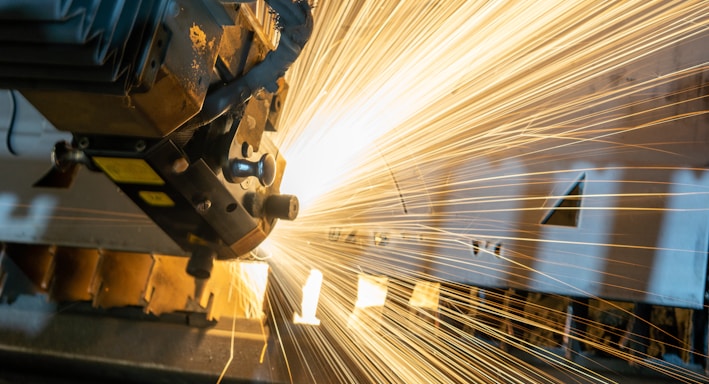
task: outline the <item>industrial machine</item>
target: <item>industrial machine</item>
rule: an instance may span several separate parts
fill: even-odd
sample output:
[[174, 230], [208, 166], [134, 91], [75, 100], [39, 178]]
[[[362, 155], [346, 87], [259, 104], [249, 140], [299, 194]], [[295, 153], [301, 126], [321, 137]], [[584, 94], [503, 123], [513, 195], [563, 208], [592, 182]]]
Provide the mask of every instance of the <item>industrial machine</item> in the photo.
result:
[[183, 250], [191, 255], [187, 271], [196, 278], [209, 278], [213, 258], [232, 259], [249, 253], [265, 239], [277, 219], [294, 219], [298, 211], [297, 197], [280, 194], [279, 186], [285, 162], [263, 131], [276, 131], [279, 109], [288, 90], [281, 77], [307, 41], [312, 20], [307, 3], [275, 2], [271, 5], [279, 16], [280, 42], [276, 51], [259, 26], [252, 25], [239, 6], [207, 1], [184, 4], [172, 0], [136, 3], [51, 1], [46, 4], [9, 2], [3, 5], [3, 67], [0, 85], [13, 91], [4, 92], [11, 100], [10, 124], [5, 134], [7, 149], [12, 156], [23, 156], [23, 138], [40, 151], [42, 132], [22, 132], [29, 124], [17, 123], [29, 107], [17, 99], [26, 98], [57, 130], [71, 132], [71, 139], [56, 142], [51, 150], [53, 167], [34, 187], [70, 188], [79, 166], [104, 173]]
[[[278, 220], [294, 220], [298, 213], [298, 197], [281, 193], [280, 184], [287, 162], [270, 138], [278, 133], [280, 111], [289, 90], [283, 76], [310, 37], [313, 18], [308, 1], [156, 1], [44, 0], [41, 1], [0, 1], [0, 115], [2, 174], [8, 176], [0, 193], [3, 226], [0, 277], [0, 301], [13, 304], [3, 310], [4, 324], [37, 317], [38, 312], [14, 313], [34, 293], [48, 298], [52, 306], [61, 303], [85, 304], [93, 312], [132, 310], [133, 316], [158, 316], [170, 323], [170, 313], [194, 326], [215, 324], [233, 290], [246, 304], [228, 315], [251, 319], [260, 356], [268, 265], [258, 261], [258, 245], [265, 240]], [[38, 357], [39, 343], [24, 338], [29, 330], [20, 330], [4, 328], [5, 351], [29, 342]], [[215, 268], [215, 260], [237, 260], [244, 263], [220, 264]], [[104, 213], [107, 225], [95, 224]], [[235, 273], [246, 278], [234, 280]]]
[[[501, 364], [525, 367], [542, 382], [655, 382], [707, 382], [709, 318], [707, 279], [709, 235], [706, 115], [707, 103], [707, 31], [667, 43], [637, 62], [631, 60], [560, 91], [551, 101], [541, 97], [480, 127], [468, 137], [409, 135], [378, 138], [364, 168], [352, 170], [316, 215], [300, 217], [287, 245], [297, 251], [343, 258], [299, 282], [287, 263], [266, 263], [269, 253], [264, 246], [278, 221], [298, 218], [299, 199], [281, 188], [287, 160], [275, 142], [284, 133], [279, 118], [290, 89], [283, 76], [312, 36], [312, 0], [0, 0], [0, 381], [27, 381], [42, 368], [50, 372], [37, 382], [117, 381], [150, 382], [369, 382], [398, 369], [440, 368], [452, 383], [468, 367], [479, 367], [482, 382], [505, 382], [495, 366], [469, 352], [501, 356]], [[322, 61], [333, 60], [361, 31], [385, 29], [369, 19], [380, 5], [333, 1], [324, 16], [341, 21], [323, 45]], [[297, 307], [299, 298], [322, 287], [331, 311], [319, 327], [318, 303]], [[501, 102], [491, 89], [504, 86], [503, 80], [467, 102], [481, 108]], [[439, 97], [450, 112], [459, 107], [467, 86]], [[418, 2], [392, 2], [385, 14]], [[431, 13], [446, 0], [421, 2]], [[570, 100], [557, 116], [548, 105]], [[347, 65], [329, 76], [347, 78]], [[428, 124], [422, 114], [406, 124]], [[497, 129], [522, 122], [526, 129]], [[449, 125], [475, 124], [458, 117]], [[697, 16], [694, 29], [706, 21], [706, 16]], [[268, 279], [275, 270], [288, 278]], [[526, 140], [499, 140], [509, 134]]]

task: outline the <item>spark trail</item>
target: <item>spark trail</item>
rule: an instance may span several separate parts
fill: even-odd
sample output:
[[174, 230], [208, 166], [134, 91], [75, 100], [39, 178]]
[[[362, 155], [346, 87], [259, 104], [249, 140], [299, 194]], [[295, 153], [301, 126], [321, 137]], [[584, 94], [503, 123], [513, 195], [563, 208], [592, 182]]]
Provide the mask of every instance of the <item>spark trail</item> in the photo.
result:
[[[696, 139], [696, 129], [706, 128], [706, 93], [707, 55], [700, 52], [681, 59], [671, 57], [681, 47], [694, 44], [695, 53], [707, 40], [709, 5], [703, 1], [668, 2], [448, 1], [321, 1], [316, 8], [314, 37], [289, 73], [291, 88], [282, 116], [280, 146], [289, 162], [282, 190], [298, 195], [302, 204], [300, 218], [295, 223], [279, 223], [269, 242], [274, 272], [290, 303], [300, 302], [300, 288], [314, 267], [324, 274], [318, 315], [332, 337], [313, 331], [311, 337], [342, 382], [398, 382], [561, 382], [505, 350], [514, 349], [542, 358], [580, 383], [613, 381], [570, 360], [549, 353], [513, 332], [514, 323], [544, 331], [549, 343], [561, 337], [582, 342], [615, 357], [660, 370], [682, 382], [698, 382], [702, 378], [680, 366], [650, 364], [647, 352], [606, 346], [588, 333], [574, 333], [548, 325], [547, 316], [563, 316], [569, 302], [553, 312], [515, 296], [489, 291], [484, 302], [458, 281], [470, 275], [531, 291], [571, 292], [603, 303], [592, 283], [600, 279], [603, 287], [662, 301], [648, 289], [635, 289], [639, 278], [615, 273], [614, 263], [629, 269], [648, 269], [637, 257], [607, 261], [601, 256], [620, 248], [628, 252], [673, 251], [679, 260], [695, 251], [615, 233], [613, 227], [596, 227], [576, 238], [548, 236], [540, 218], [566, 193], [552, 188], [561, 181], [584, 183], [588, 191], [603, 184], [602, 194], [581, 191], [583, 220], [593, 221], [611, 212], [625, 220], [658, 221], [666, 211], [705, 214], [709, 209], [708, 184], [667, 178], [676, 173], [704, 174], [706, 142]], [[388, 277], [387, 304], [400, 310], [356, 309], [357, 277], [361, 272]], [[550, 242], [558, 254], [587, 261], [573, 278], [544, 270], [534, 258]], [[443, 283], [438, 310], [406, 310], [419, 280]], [[652, 202], [692, 196], [685, 205], [669, 206]], [[332, 239], [333, 227], [351, 228]], [[573, 262], [554, 262], [573, 269]], [[629, 308], [614, 309], [628, 315]], [[471, 245], [477, 258], [470, 258]]]

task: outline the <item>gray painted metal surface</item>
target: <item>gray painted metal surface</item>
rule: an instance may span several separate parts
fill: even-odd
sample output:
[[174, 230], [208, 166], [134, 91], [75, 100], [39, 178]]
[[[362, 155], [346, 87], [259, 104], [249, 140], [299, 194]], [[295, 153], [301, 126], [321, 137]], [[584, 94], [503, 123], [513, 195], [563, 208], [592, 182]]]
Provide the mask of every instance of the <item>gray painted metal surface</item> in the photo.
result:
[[[704, 305], [709, 233], [709, 118], [707, 114], [707, 90], [709, 86], [709, 33], [692, 40], [671, 46], [614, 71], [593, 78], [566, 93], [559, 101], [573, 100], [607, 91], [610, 96], [599, 103], [581, 104], [575, 113], [545, 123], [544, 127], [575, 121], [579, 126], [578, 136], [544, 137], [524, 145], [498, 149], [494, 155], [473, 156], [450, 163], [443, 161], [419, 161], [417, 170], [408, 165], [400, 167], [384, 153], [380, 166], [392, 170], [392, 180], [371, 180], [382, 192], [382, 206], [373, 207], [371, 217], [364, 211], [359, 217], [333, 224], [333, 229], [347, 234], [348, 226], [361, 229], [369, 223], [380, 221], [362, 237], [362, 266], [376, 254], [398, 268], [379, 268], [485, 287], [507, 287], [573, 296], [598, 297], [700, 309]], [[579, 181], [583, 186], [575, 224], [551, 225], [543, 222]], [[374, 245], [375, 233], [385, 233], [399, 250]], [[391, 212], [391, 221], [381, 220], [382, 212]], [[392, 206], [401, 194], [402, 206]], [[684, 76], [665, 76], [683, 70]], [[427, 201], [421, 197], [421, 191], [428, 191]], [[399, 226], [400, 220], [406, 220], [406, 227]], [[419, 224], [412, 229], [412, 220]]]

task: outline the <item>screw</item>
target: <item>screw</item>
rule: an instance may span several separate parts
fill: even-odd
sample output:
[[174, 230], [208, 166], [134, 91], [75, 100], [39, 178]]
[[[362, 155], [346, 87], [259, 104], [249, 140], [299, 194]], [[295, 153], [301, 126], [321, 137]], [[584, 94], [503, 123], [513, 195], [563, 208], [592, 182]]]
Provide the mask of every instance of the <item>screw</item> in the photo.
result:
[[204, 199], [198, 203], [197, 204], [196, 209], [203, 213], [209, 210], [211, 206], [212, 202], [208, 199]]
[[78, 145], [80, 149], [84, 149], [88, 148], [89, 144], [89, 139], [86, 137], [81, 137], [78, 141]]
[[178, 174], [183, 172], [186, 171], [189, 166], [188, 162], [185, 158], [181, 157], [180, 157], [173, 162], [172, 168], [173, 172]]
[[135, 150], [139, 152], [141, 152], [146, 149], [146, 144], [144, 140], [138, 140], [135, 145]]

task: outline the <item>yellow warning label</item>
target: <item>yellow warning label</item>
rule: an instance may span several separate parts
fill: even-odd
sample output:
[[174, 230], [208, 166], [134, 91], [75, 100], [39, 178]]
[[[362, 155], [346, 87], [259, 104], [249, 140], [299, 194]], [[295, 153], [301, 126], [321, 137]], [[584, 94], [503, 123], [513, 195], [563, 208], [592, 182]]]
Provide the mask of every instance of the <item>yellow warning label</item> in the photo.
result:
[[156, 191], [139, 191], [139, 196], [148, 204], [153, 206], [164, 207], [171, 207], [175, 205], [174, 201], [166, 194], [164, 192]]
[[117, 183], [143, 184], [156, 185], [163, 185], [164, 181], [160, 177], [144, 160], [131, 158], [95, 157], [93, 157], [94, 163], [105, 172], [107, 176]]

